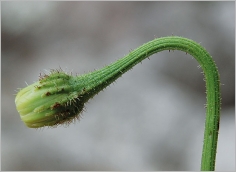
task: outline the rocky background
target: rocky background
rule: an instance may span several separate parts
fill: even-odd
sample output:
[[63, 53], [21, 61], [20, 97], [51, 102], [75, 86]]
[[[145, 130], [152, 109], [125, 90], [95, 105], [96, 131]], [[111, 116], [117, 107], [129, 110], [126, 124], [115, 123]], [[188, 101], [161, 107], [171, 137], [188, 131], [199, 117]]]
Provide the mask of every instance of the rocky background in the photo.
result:
[[175, 51], [164, 51], [152, 56], [136, 66], [104, 91], [97, 95], [87, 104], [81, 120], [69, 126], [62, 126], [51, 129], [28, 129], [21, 120], [16, 110], [14, 101], [17, 88], [22, 88], [38, 79], [39, 74], [49, 70], [61, 68], [65, 71], [80, 74], [100, 68], [117, 60], [139, 46], [157, 37], [174, 35], [183, 36], [194, 40], [204, 46], [213, 57], [219, 69], [222, 86], [222, 108], [218, 148], [216, 160], [216, 170], [235, 170], [235, 6], [235, 2], [1, 2], [1, 36], [2, 40], [1, 67], [2, 76], [1, 115], [2, 132], [1, 143], [1, 161], [2, 170], [44, 171], [57, 170], [182, 170], [200, 170], [205, 116], [204, 104], [206, 103], [205, 86], [202, 74], [195, 59], [183, 52]]

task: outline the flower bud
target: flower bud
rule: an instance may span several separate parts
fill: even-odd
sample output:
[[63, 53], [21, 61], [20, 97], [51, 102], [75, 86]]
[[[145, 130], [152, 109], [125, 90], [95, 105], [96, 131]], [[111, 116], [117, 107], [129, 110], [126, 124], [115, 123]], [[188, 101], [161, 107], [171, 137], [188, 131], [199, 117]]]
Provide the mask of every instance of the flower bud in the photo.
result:
[[68, 75], [61, 71], [53, 70], [50, 75], [45, 75], [39, 79], [39, 81], [20, 90], [17, 94], [15, 100], [16, 108], [19, 113], [22, 120], [28, 127], [33, 128], [37, 128], [47, 126], [56, 126], [60, 124], [68, 124], [75, 119], [79, 119], [79, 113], [82, 112], [84, 106], [85, 100], [82, 95], [84, 89], [79, 89], [75, 90], [73, 76]]

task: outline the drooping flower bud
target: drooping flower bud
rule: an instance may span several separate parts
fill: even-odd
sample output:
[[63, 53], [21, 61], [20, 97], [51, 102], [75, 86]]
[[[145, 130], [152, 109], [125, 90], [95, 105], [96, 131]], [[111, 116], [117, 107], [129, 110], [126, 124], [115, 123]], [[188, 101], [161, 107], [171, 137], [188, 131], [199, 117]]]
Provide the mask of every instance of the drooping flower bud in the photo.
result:
[[45, 75], [39, 79], [39, 81], [20, 90], [17, 94], [15, 100], [16, 108], [19, 113], [22, 120], [28, 127], [33, 128], [37, 128], [47, 126], [56, 126], [59, 124], [68, 124], [74, 120], [79, 118], [79, 115], [82, 111], [86, 100], [83, 97], [84, 89], [79, 89], [74, 87], [75, 82], [72, 76], [66, 74], [62, 71], [58, 70], [52, 70], [50, 75]]

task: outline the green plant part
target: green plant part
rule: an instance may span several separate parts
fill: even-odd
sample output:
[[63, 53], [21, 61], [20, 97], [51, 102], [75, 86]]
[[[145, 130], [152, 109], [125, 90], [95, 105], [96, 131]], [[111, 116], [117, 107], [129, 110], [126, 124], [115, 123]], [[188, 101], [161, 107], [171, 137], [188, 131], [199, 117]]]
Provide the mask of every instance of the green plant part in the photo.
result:
[[47, 126], [56, 126], [60, 124], [68, 124], [74, 120], [79, 118], [86, 102], [101, 91], [134, 66], [146, 58], [155, 53], [166, 50], [179, 50], [191, 55], [198, 61], [203, 70], [206, 83], [207, 102], [205, 126], [203, 151], [202, 153], [201, 170], [214, 170], [218, 136], [220, 115], [220, 106], [221, 102], [220, 93], [220, 83], [218, 70], [210, 54], [199, 44], [189, 39], [175, 36], [170, 36], [168, 37], [158, 38], [144, 44], [131, 52], [126, 56], [120, 59], [114, 63], [103, 68], [90, 73], [77, 76], [72, 76], [65, 73], [61, 70], [52, 70], [49, 75], [40, 76], [39, 81], [19, 91], [16, 96], [15, 100], [17, 111], [18, 111], [23, 122], [30, 128], [37, 128]]

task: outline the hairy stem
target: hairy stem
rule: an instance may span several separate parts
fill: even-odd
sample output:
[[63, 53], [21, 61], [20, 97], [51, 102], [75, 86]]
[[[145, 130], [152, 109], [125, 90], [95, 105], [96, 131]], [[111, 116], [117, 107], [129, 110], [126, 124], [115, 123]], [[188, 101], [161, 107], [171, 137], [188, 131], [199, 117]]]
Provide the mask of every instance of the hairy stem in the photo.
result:
[[219, 74], [216, 66], [212, 58], [208, 52], [200, 45], [192, 40], [181, 37], [173, 36], [167, 37], [159, 38], [144, 44], [130, 53], [126, 56], [112, 64], [105, 67], [97, 71], [87, 74], [86, 78], [87, 77], [91, 78], [91, 80], [88, 80], [88, 85], [92, 87], [91, 94], [96, 94], [118, 78], [127, 71], [140, 62], [144, 59], [147, 58], [153, 54], [165, 50], [178, 50], [183, 51], [191, 55], [198, 61], [200, 65], [203, 70], [206, 84], [207, 104], [204, 137], [204, 142], [202, 154], [201, 170], [214, 170], [215, 166], [215, 162], [218, 136], [220, 116], [220, 106], [221, 102], [220, 91], [220, 85]]

